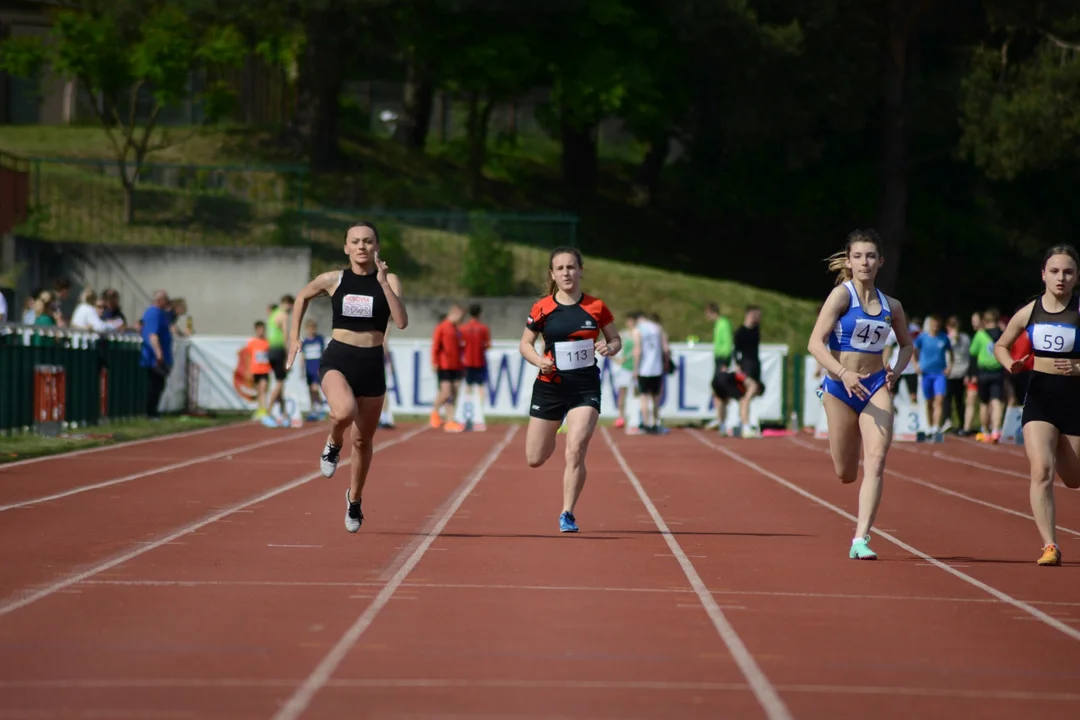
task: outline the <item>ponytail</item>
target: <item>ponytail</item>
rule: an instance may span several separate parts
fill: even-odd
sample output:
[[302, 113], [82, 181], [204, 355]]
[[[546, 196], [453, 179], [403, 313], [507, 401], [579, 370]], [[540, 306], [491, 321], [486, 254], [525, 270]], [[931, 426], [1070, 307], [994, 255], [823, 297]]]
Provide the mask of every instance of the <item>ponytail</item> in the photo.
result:
[[834, 285], [838, 286], [847, 281], [853, 278], [853, 272], [846, 266], [847, 250], [838, 252], [827, 258], [829, 272], [837, 272], [837, 276]]
[[549, 296], [554, 295], [557, 290], [557, 285], [555, 281], [549, 273], [546, 284], [546, 290], [545, 294]]

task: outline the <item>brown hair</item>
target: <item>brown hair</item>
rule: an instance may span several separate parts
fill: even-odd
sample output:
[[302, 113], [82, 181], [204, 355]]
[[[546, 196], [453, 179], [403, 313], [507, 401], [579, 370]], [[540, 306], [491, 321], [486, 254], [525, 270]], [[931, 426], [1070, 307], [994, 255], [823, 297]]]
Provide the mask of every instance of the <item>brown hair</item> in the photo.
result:
[[572, 254], [575, 258], [580, 270], [583, 266], [583, 261], [581, 253], [575, 247], [561, 246], [554, 249], [549, 258], [549, 272], [546, 284], [546, 295], [553, 295], [557, 290], [557, 284], [554, 279], [550, 274], [553, 269], [553, 262], [555, 257], [562, 254]]
[[853, 277], [851, 270], [846, 266], [845, 262], [849, 257], [851, 248], [854, 244], [862, 242], [873, 244], [880, 255], [881, 251], [881, 241], [877, 232], [873, 229], [856, 229], [847, 236], [844, 250], [838, 252], [827, 258], [828, 270], [837, 273], [835, 285], [839, 285]]
[[1044, 271], [1048, 262], [1054, 256], [1063, 254], [1069, 256], [1080, 270], [1080, 258], [1075, 248], [1067, 244], [1061, 244], [1050, 248], [1044, 257], [1042, 268]]

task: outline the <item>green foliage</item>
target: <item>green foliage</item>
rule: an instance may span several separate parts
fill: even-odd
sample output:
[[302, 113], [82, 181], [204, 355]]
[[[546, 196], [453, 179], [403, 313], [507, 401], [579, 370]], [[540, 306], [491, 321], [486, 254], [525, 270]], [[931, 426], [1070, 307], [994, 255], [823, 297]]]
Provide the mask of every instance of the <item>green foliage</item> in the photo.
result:
[[507, 296], [515, 294], [514, 267], [514, 257], [511, 249], [507, 247], [490, 221], [481, 213], [474, 213], [471, 217], [471, 228], [463, 260], [463, 285], [472, 296], [480, 297]]
[[[232, 25], [196, 22], [177, 3], [151, 2], [143, 4], [117, 3], [103, 10], [95, 3], [78, 10], [65, 10], [55, 13], [47, 41], [17, 37], [0, 43], [0, 69], [22, 78], [38, 79], [44, 66], [63, 79], [76, 81], [90, 98], [92, 107], [114, 148], [117, 161], [127, 168], [130, 157], [135, 166], [121, 173], [121, 182], [130, 193], [133, 189], [146, 154], [170, 144], [166, 135], [152, 146], [150, 140], [161, 110], [190, 100], [201, 103], [208, 122], [214, 122], [231, 108], [232, 91], [223, 81], [212, 79], [204, 83], [192, 82], [192, 75], [202, 71], [210, 78], [218, 77], [222, 70], [240, 66], [246, 54], [245, 39]], [[141, 122], [137, 112], [141, 92], [149, 93], [151, 100], [147, 121]], [[192, 86], [206, 85], [202, 90], [192, 90]]]
[[1029, 57], [1008, 64], [1008, 48], [977, 51], [974, 56], [972, 72], [962, 83], [960, 100], [962, 133], [959, 144], [959, 151], [985, 171], [988, 177], [998, 180], [1011, 180], [1023, 173], [1054, 167], [1080, 158], [1080, 60], [1075, 49], [1061, 47], [1048, 40], [1041, 40]]

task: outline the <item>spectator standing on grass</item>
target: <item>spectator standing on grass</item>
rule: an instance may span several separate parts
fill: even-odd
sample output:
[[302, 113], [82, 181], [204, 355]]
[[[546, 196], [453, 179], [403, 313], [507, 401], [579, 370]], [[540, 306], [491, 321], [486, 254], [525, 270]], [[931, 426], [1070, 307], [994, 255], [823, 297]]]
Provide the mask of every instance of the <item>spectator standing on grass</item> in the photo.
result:
[[151, 418], [159, 417], [159, 405], [173, 361], [173, 338], [170, 326], [170, 317], [167, 308], [169, 304], [168, 294], [163, 290], [157, 290], [153, 296], [153, 301], [141, 318], [142, 351], [139, 365], [146, 369], [148, 377], [146, 414]]
[[[705, 313], [706, 319], [713, 323], [713, 342], [714, 370], [710, 384], [714, 381], [718, 374], [727, 372], [730, 365], [734, 347], [734, 339], [731, 324], [727, 317], [720, 314], [718, 303], [712, 302], [707, 305]], [[717, 416], [706, 425], [707, 428], [716, 428], [722, 430], [726, 411], [726, 400], [713, 392], [714, 400]]]

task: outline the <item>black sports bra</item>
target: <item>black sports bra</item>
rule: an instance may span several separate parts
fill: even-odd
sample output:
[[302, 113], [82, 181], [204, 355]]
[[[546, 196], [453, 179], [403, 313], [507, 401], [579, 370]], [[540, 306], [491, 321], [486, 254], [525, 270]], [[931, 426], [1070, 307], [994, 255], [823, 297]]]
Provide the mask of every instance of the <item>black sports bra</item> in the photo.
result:
[[1036, 300], [1026, 327], [1035, 357], [1076, 359], [1080, 358], [1080, 344], [1077, 337], [1080, 333], [1080, 295], [1074, 294], [1064, 310], [1053, 314], [1045, 310], [1041, 296]]
[[372, 331], [385, 332], [391, 313], [384, 291], [377, 279], [377, 273], [373, 272], [367, 275], [358, 275], [352, 272], [351, 268], [347, 268], [342, 271], [339, 283], [331, 297], [332, 307], [332, 328], [359, 332]]

